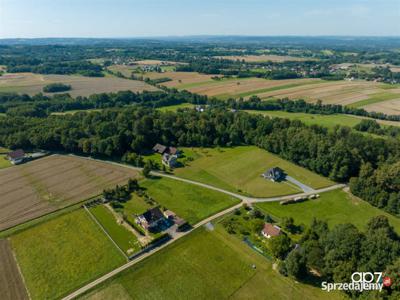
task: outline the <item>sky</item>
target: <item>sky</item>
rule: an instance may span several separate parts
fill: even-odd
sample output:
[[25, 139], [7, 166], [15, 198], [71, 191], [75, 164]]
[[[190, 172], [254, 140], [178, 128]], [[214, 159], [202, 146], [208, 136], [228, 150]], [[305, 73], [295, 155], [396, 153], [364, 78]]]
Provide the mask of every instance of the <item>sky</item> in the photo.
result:
[[140, 37], [202, 35], [250, 35], [265, 36], [288, 35], [340, 35], [381, 36], [400, 36], [400, 0], [0, 0], [0, 38], [72, 37]]

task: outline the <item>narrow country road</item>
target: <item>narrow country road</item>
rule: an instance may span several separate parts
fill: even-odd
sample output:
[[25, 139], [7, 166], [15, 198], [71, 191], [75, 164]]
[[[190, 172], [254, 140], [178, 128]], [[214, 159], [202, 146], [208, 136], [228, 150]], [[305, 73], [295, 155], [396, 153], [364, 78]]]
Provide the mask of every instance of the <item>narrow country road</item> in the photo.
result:
[[[199, 186], [226, 194], [239, 199], [243, 202], [248, 204], [260, 202], [274, 202], [291, 199], [298, 197], [321, 193], [337, 189], [343, 188], [347, 185], [343, 184], [337, 184], [327, 187], [315, 190], [305, 193], [306, 192], [301, 193], [282, 196], [262, 198], [264, 197], [259, 198], [246, 196], [225, 190], [211, 185], [191, 180], [160, 172], [152, 171], [151, 174], [157, 176], [164, 177]], [[142, 171], [143, 168], [131, 166], [124, 164], [111, 161], [103, 160], [73, 155], [74, 154], [70, 154], [70, 156], [74, 156], [85, 159], [112, 164], [118, 166], [132, 169], [138, 171]]]
[[[337, 189], [343, 188], [347, 185], [342, 184], [338, 184], [312, 191], [313, 192], [295, 194], [283, 196], [266, 198], [258, 198], [245, 196], [206, 184], [191, 180], [178, 177], [168, 174], [152, 171], [151, 174], [157, 176], [164, 177], [199, 186], [226, 194], [241, 200], [239, 204], [228, 208], [205, 219], [194, 225], [193, 228], [185, 232], [177, 233], [174, 238], [163, 244], [144, 253], [136, 258], [121, 266], [95, 280], [63, 298], [63, 300], [70, 300], [75, 298], [90, 290], [100, 284], [134, 265], [166, 247], [181, 238], [191, 233], [195, 229], [200, 227], [222, 216], [231, 212], [245, 204], [268, 202], [274, 202], [291, 199], [302, 196], [306, 196], [325, 192]], [[110, 161], [100, 160], [92, 158], [77, 156], [81, 158], [103, 162], [140, 171], [143, 169], [141, 168], [127, 165]], [[71, 154], [70, 154], [72, 156], [76, 156]]]

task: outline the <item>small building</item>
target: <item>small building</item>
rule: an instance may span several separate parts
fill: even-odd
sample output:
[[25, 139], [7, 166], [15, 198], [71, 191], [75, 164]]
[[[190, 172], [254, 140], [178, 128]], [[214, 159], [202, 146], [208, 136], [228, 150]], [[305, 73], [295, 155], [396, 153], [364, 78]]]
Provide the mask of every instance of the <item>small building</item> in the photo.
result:
[[261, 175], [266, 179], [268, 179], [274, 182], [277, 181], [283, 180], [285, 176], [285, 174], [282, 169], [281, 169], [278, 167], [274, 167], [268, 170], [264, 173]]
[[168, 148], [168, 147], [161, 144], [159, 144], [157, 143], [153, 148], [152, 150], [156, 153], [163, 154], [167, 152]]
[[176, 155], [172, 155], [167, 153], [164, 153], [162, 157], [162, 163], [165, 165], [170, 168], [174, 168], [176, 166], [177, 162], [177, 157]]
[[156, 207], [146, 211], [145, 213], [141, 215], [136, 218], [136, 223], [142, 227], [146, 230], [156, 227], [162, 222], [165, 220], [164, 214], [161, 211], [158, 207]]
[[266, 223], [265, 222], [264, 227], [261, 232], [261, 233], [264, 237], [270, 239], [268, 238], [279, 236], [281, 233], [281, 229], [279, 226], [271, 224], [272, 223]]
[[16, 165], [24, 162], [25, 158], [25, 152], [21, 149], [17, 149], [19, 150], [16, 150], [7, 154], [6, 158], [13, 164]]
[[164, 210], [164, 215], [167, 219], [172, 220], [176, 217], [176, 215], [173, 211], [167, 210], [165, 212]]

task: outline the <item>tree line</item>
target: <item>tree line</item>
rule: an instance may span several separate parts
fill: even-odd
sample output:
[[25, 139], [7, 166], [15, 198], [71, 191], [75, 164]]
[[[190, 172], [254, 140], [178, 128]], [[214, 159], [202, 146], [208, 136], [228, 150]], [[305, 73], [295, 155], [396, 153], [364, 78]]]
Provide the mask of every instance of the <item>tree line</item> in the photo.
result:
[[[256, 145], [310, 170], [339, 182], [348, 182], [353, 176], [358, 180], [366, 178], [376, 183], [378, 195], [372, 191], [373, 184], [369, 189], [356, 188], [360, 185], [351, 184], [353, 193], [377, 206], [373, 198], [383, 198], [379, 206], [395, 214], [399, 214], [399, 197], [400, 187], [396, 180], [400, 177], [400, 168], [390, 169], [389, 176], [377, 176], [386, 172], [387, 165], [392, 165], [400, 160], [400, 140], [374, 138], [357, 133], [347, 127], [338, 127], [332, 130], [319, 126], [307, 126], [300, 121], [276, 118], [271, 118], [240, 112], [232, 112], [222, 108], [210, 108], [201, 113], [194, 110], [183, 110], [176, 112], [163, 113], [154, 109], [137, 106], [116, 110], [105, 110], [100, 112], [38, 118], [20, 116], [0, 118], [0, 145], [12, 148], [32, 149], [37, 148], [58, 151], [64, 151], [88, 155], [121, 158], [124, 154], [133, 152], [139, 154], [148, 153], [156, 142], [176, 146], [203, 147], [249, 145]], [[389, 203], [397, 203], [389, 209], [387, 205], [391, 196], [394, 200]], [[366, 191], [371, 191], [371, 194], [365, 195]], [[365, 172], [366, 168], [374, 171]]]

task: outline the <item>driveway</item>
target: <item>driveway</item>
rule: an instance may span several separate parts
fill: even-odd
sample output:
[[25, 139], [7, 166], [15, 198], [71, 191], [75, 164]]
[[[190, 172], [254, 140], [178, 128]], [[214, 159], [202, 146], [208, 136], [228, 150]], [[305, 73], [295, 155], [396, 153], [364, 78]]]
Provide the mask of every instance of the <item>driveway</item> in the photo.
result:
[[314, 193], [315, 191], [314, 189], [304, 184], [292, 177], [287, 175], [285, 179], [290, 182], [294, 184], [299, 187], [299, 188], [303, 190], [304, 193]]

